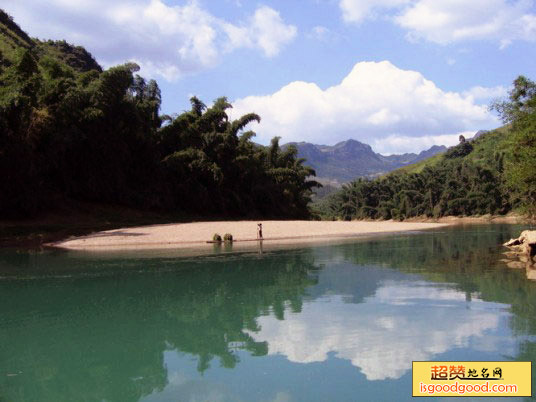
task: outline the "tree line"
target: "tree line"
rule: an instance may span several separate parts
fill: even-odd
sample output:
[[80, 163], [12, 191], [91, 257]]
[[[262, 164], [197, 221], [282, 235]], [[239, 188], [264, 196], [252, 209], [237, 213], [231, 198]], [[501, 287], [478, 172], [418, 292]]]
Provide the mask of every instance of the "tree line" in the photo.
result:
[[46, 50], [83, 52], [79, 48], [51, 43], [46, 46], [18, 49], [15, 61], [0, 67], [0, 198], [0, 216], [11, 217], [35, 215], [56, 207], [67, 200], [104, 203], [145, 209], [215, 216], [242, 216], [307, 217], [311, 191], [318, 184], [309, 178], [316, 173], [299, 158], [294, 147], [281, 150], [278, 136], [266, 147], [256, 144], [251, 140], [255, 133], [244, 129], [251, 121], [261, 121], [259, 116], [252, 113], [231, 121], [226, 111], [232, 107], [225, 97], [219, 98], [210, 107], [195, 97], [191, 98], [191, 109], [173, 117], [160, 114], [161, 92], [155, 80], [146, 80], [136, 73], [140, 68], [132, 62], [103, 71], [72, 67], [84, 62], [75, 54], [61, 58]]

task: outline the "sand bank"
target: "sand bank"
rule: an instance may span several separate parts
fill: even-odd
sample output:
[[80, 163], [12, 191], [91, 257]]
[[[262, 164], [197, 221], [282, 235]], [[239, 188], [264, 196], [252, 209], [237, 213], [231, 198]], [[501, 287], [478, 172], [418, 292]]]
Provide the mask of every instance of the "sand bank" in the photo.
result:
[[[211, 240], [214, 233], [219, 233], [222, 237], [226, 233], [232, 233], [236, 243], [257, 243], [256, 236], [257, 221], [219, 221], [217, 222], [201, 222], [144, 226], [98, 232], [87, 236], [71, 238], [66, 240], [50, 244], [52, 246], [76, 250], [106, 250], [176, 248], [213, 247], [206, 242]], [[402, 232], [440, 228], [448, 225], [439, 223], [405, 222], [382, 221], [378, 222], [355, 221], [349, 222], [305, 221], [262, 221], [264, 243], [285, 243], [330, 240], [338, 238], [348, 238], [397, 232]]]

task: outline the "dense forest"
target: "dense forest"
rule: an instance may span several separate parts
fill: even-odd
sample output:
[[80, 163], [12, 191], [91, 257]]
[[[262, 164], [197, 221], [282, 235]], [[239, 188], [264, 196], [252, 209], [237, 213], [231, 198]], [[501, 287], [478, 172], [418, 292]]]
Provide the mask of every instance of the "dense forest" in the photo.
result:
[[251, 139], [255, 134], [245, 129], [249, 122], [261, 120], [257, 114], [248, 114], [234, 121], [230, 121], [226, 111], [232, 107], [225, 97], [219, 98], [210, 107], [195, 97], [191, 98], [191, 110], [172, 117], [160, 114], [161, 95], [157, 82], [148, 80], [135, 73], [140, 69], [135, 63], [129, 63], [103, 70], [86, 50], [67, 43], [32, 39], [15, 24], [10, 16], [0, 10], [0, 207], [0, 215], [5, 218], [32, 216], [56, 208], [66, 202], [92, 202], [174, 213], [219, 216], [307, 217], [311, 191], [318, 184], [311, 179], [315, 171], [304, 165], [293, 146], [281, 151], [277, 136], [268, 147], [257, 145]]
[[438, 217], [450, 215], [461, 216], [493, 214], [504, 214], [514, 210], [534, 216], [536, 211], [536, 83], [520, 75], [514, 82], [508, 99], [496, 102], [490, 107], [498, 112], [506, 125], [499, 129], [485, 133], [471, 141], [460, 138], [460, 143], [446, 152], [415, 165], [398, 170], [374, 180], [358, 179], [344, 186], [341, 190], [316, 204], [316, 213], [324, 219], [403, 219], [417, 216]]

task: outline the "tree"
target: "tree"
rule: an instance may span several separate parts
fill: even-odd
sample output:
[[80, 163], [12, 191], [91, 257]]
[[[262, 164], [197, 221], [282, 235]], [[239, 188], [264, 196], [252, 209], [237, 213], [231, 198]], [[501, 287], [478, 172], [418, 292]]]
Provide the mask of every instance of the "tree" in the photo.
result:
[[532, 215], [536, 215], [536, 157], [536, 83], [523, 76], [519, 76], [514, 82], [514, 87], [510, 90], [508, 100], [503, 100], [495, 103], [490, 107], [497, 111], [505, 123], [510, 123], [510, 146], [512, 154], [512, 159], [505, 163], [505, 175], [514, 197], [518, 197], [523, 207]]

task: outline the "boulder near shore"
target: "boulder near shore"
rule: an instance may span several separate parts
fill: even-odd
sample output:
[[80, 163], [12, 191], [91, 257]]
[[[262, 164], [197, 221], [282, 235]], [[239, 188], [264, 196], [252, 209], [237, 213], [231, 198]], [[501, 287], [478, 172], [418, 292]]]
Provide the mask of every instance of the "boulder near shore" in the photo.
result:
[[529, 279], [536, 280], [536, 230], [524, 230], [518, 238], [512, 239], [502, 245], [509, 247], [510, 251], [503, 253], [507, 258], [503, 261], [511, 268], [521, 268], [525, 267], [527, 271], [527, 278]]
[[524, 254], [529, 257], [533, 259], [536, 254], [536, 231], [524, 230], [518, 238], [512, 239], [503, 245], [512, 249], [519, 254]]

